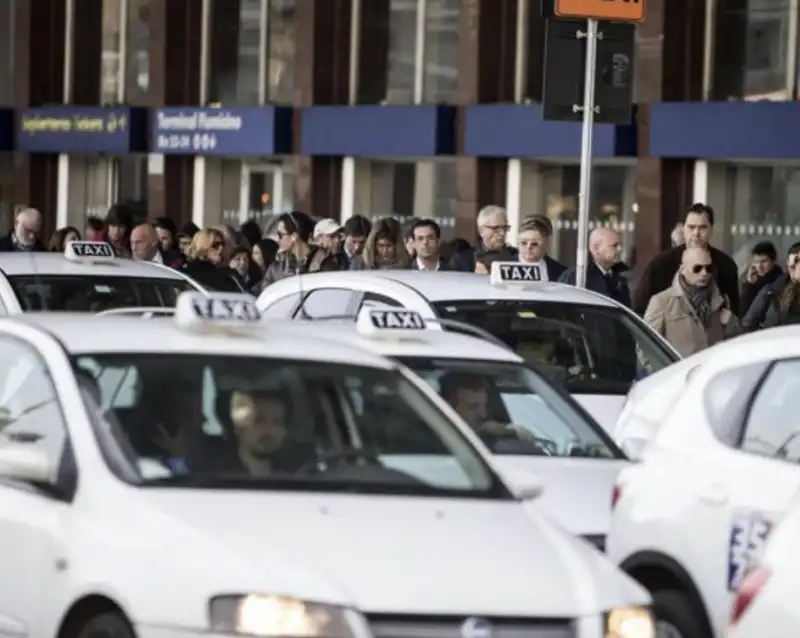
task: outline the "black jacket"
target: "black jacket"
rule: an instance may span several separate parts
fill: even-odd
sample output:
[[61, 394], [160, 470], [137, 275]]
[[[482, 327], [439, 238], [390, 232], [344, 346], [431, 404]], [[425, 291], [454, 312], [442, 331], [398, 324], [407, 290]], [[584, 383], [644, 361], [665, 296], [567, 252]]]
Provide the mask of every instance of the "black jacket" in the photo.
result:
[[[439, 271], [447, 271], [452, 270], [451, 265], [448, 261], [443, 258], [439, 258]], [[411, 270], [423, 270], [418, 267], [416, 256], [410, 259], [409, 264], [407, 268]]]
[[[629, 269], [625, 264], [617, 264], [607, 274], [603, 273], [591, 258], [587, 265], [586, 288], [592, 291], [608, 297], [627, 307], [631, 306], [631, 297], [627, 278], [622, 274]], [[577, 268], [570, 268], [561, 275], [559, 282], [571, 285], [576, 285], [577, 273]]]
[[203, 260], [191, 260], [183, 267], [182, 271], [201, 286], [208, 291], [237, 293], [247, 292], [239, 277], [233, 270], [223, 267], [219, 267], [210, 262]]
[[[13, 239], [13, 231], [0, 239], [0, 252], [15, 252], [19, 250]], [[32, 252], [46, 252], [46, 247], [37, 239], [34, 245], [30, 250]]]
[[742, 327], [745, 331], [752, 331], [762, 328], [768, 328], [783, 325], [800, 323], [800, 310], [795, 303], [785, 316], [781, 312], [780, 305], [780, 298], [786, 286], [790, 283], [788, 274], [784, 274], [771, 283], [763, 286], [741, 321]]
[[[652, 297], [670, 287], [676, 274], [680, 267], [685, 246], [679, 246], [667, 250], [659, 254], [647, 265], [638, 282], [633, 298], [633, 309], [638, 315], [643, 316]], [[738, 268], [734, 260], [726, 253], [713, 247], [709, 247], [714, 268], [714, 278], [720, 292], [728, 301], [730, 309], [737, 317], [741, 316], [741, 309], [739, 293], [739, 285]]]
[[[450, 265], [451, 270], [467, 272], [475, 272], [476, 262], [476, 255], [485, 251], [480, 245], [478, 248], [457, 252], [451, 260]], [[510, 260], [514, 260], [518, 259], [518, 249], [512, 246], [507, 246], [498, 250], [507, 252]]]
[[774, 268], [754, 282], [743, 281], [741, 285], [741, 296], [740, 305], [742, 317], [746, 316], [749, 309], [760, 291], [766, 286], [770, 285], [783, 276], [783, 272], [782, 268], [776, 265]]

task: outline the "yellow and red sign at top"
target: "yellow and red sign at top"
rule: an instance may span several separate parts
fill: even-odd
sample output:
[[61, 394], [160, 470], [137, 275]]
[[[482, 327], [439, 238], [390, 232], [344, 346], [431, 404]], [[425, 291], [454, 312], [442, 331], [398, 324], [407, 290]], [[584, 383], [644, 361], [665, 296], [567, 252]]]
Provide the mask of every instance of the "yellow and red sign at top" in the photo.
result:
[[645, 0], [555, 0], [555, 15], [562, 18], [607, 20], [611, 21], [642, 22], [645, 17]]

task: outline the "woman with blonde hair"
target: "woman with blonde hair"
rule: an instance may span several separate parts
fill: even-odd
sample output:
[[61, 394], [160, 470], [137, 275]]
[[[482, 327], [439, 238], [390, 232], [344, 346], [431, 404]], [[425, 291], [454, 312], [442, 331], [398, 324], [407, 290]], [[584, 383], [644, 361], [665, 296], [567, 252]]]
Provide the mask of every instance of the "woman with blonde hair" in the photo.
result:
[[225, 265], [225, 239], [222, 233], [216, 229], [206, 228], [197, 232], [194, 236], [187, 252], [188, 260], [182, 271], [206, 290], [238, 293], [245, 292], [245, 288], [236, 273]]
[[411, 260], [406, 249], [401, 224], [395, 219], [386, 217], [380, 219], [375, 222], [369, 235], [366, 240], [362, 254], [351, 262], [350, 270], [372, 269], [407, 268]]

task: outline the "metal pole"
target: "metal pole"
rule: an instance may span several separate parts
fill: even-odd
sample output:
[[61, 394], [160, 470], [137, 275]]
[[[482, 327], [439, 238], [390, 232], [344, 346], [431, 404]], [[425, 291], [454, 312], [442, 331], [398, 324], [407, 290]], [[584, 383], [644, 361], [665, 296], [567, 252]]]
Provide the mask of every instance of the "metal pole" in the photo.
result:
[[587, 29], [585, 33], [579, 32], [578, 37], [586, 37], [586, 52], [582, 134], [578, 221], [578, 236], [576, 262], [576, 286], [586, 288], [586, 272], [588, 256], [589, 210], [590, 205], [593, 132], [595, 109], [595, 83], [598, 31], [598, 21], [590, 18], [587, 22]]

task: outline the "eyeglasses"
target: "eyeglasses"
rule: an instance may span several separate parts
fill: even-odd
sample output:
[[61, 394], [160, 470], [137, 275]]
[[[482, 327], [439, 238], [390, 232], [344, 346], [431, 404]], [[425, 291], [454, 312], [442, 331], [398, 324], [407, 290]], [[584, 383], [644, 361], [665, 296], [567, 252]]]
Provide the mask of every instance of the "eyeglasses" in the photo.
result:
[[496, 233], [499, 232], [507, 232], [511, 229], [509, 225], [485, 225], [484, 228], [491, 231]]
[[219, 250], [223, 248], [224, 246], [224, 242], [216, 241], [211, 244], [211, 249], [215, 250]]
[[693, 266], [692, 271], [694, 274], [698, 274], [703, 271], [710, 274], [712, 272], [713, 264], [697, 264]]

